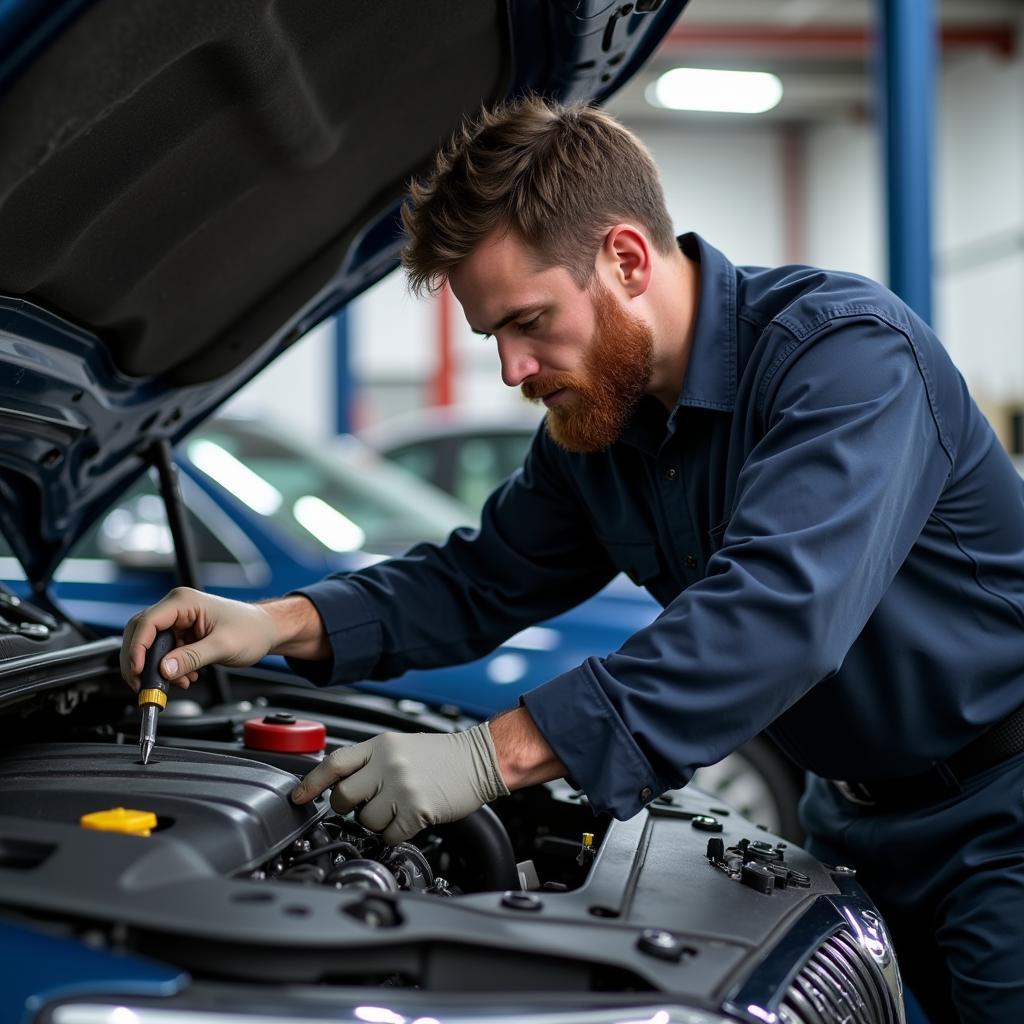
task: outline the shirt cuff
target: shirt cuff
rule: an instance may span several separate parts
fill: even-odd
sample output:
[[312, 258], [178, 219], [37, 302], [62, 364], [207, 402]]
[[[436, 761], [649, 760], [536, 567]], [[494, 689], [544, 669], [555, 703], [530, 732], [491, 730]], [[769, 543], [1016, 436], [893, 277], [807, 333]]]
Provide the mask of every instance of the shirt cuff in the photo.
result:
[[540, 732], [567, 769], [567, 774], [585, 791], [593, 809], [624, 820], [636, 814], [660, 792], [656, 775], [631, 734], [598, 683], [588, 660], [580, 666], [521, 696], [519, 701], [529, 712]]
[[318, 686], [334, 685], [367, 679], [379, 659], [382, 646], [382, 629], [379, 621], [371, 612], [366, 600], [355, 585], [337, 577], [330, 577], [290, 593], [306, 597], [314, 605], [323, 624], [331, 650], [330, 658], [313, 661], [287, 657], [286, 662], [293, 672]]

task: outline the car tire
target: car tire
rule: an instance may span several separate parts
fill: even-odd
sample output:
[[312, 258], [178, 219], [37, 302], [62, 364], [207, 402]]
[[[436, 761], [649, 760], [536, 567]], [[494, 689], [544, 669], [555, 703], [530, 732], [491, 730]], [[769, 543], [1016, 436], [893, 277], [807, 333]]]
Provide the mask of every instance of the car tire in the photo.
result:
[[742, 747], [715, 764], [698, 769], [694, 776], [694, 784], [722, 799], [724, 803], [740, 812], [756, 824], [763, 825], [770, 831], [798, 844], [803, 838], [797, 808], [803, 788], [803, 774], [766, 736], [756, 736]]

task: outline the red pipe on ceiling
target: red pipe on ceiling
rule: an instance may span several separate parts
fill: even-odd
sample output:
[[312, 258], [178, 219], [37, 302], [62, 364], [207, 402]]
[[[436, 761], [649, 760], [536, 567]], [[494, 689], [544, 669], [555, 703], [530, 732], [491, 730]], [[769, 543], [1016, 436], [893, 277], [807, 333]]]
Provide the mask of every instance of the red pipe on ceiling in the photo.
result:
[[[658, 51], [662, 55], [676, 56], [682, 54], [704, 56], [712, 52], [736, 52], [780, 55], [869, 57], [873, 46], [873, 30], [867, 27], [849, 26], [811, 26], [802, 28], [765, 25], [699, 24], [688, 23], [684, 16], [668, 34]], [[1014, 57], [1017, 46], [1017, 31], [1012, 25], [964, 26], [951, 25], [940, 28], [940, 38], [942, 50], [986, 49], [1003, 58]]]

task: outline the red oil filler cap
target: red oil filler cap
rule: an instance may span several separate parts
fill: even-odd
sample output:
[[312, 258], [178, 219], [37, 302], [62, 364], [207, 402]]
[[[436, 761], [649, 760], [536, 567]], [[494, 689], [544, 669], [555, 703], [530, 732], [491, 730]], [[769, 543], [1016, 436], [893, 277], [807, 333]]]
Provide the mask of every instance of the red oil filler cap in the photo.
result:
[[263, 751], [313, 754], [324, 750], [326, 739], [326, 726], [322, 723], [310, 720], [296, 719], [293, 715], [285, 713], [274, 713], [261, 718], [248, 719], [244, 724], [244, 745], [249, 748]]

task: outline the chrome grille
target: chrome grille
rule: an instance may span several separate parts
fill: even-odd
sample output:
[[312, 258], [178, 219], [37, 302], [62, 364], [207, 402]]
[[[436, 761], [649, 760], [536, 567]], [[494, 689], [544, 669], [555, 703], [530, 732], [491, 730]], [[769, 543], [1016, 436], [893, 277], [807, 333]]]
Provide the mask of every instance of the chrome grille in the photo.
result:
[[779, 1010], [779, 1019], [786, 1024], [897, 1024], [899, 1017], [882, 975], [870, 957], [849, 933], [840, 932], [831, 936], [822, 943], [789, 985]]

